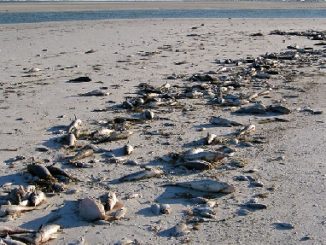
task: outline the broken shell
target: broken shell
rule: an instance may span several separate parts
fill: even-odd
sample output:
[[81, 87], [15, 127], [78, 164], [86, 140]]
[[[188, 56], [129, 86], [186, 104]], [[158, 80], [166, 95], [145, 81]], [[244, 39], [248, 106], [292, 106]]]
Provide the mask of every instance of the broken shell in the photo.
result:
[[79, 213], [81, 217], [87, 221], [92, 221], [101, 220], [105, 219], [105, 210], [103, 205], [98, 201], [94, 199], [90, 198], [86, 198], [82, 200], [81, 200], [79, 204]]

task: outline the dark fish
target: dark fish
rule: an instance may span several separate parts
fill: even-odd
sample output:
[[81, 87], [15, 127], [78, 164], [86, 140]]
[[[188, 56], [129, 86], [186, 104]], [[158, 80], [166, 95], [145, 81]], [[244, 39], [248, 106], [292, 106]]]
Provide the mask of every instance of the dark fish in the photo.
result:
[[86, 76], [81, 76], [83, 77], [78, 77], [74, 79], [72, 79], [66, 82], [69, 83], [77, 83], [90, 82], [91, 80], [92, 79]]
[[29, 164], [27, 167], [28, 172], [35, 176], [40, 177], [38, 178], [43, 179], [47, 180], [50, 179], [50, 180], [55, 178], [51, 175], [51, 174], [49, 170], [45, 166], [36, 164]]

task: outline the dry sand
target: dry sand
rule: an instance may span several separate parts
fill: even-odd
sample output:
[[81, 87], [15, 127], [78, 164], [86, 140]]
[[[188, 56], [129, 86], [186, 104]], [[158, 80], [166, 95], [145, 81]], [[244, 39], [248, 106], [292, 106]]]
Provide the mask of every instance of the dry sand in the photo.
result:
[[237, 2], [233, 1], [212, 1], [166, 2], [120, 2], [115, 2], [40, 2], [28, 2], [30, 3], [22, 2], [11, 3], [3, 2], [0, 3], [0, 12], [9, 12], [52, 11], [72, 11], [95, 10], [118, 10], [125, 9], [123, 10], [132, 9], [322, 9], [326, 8], [326, 4], [322, 2], [263, 2], [255, 1], [255, 4], [251, 1], [246, 2], [246, 1]]
[[[207, 105], [205, 99], [181, 99], [184, 109], [164, 107], [153, 110], [163, 119], [132, 126], [134, 133], [128, 140], [135, 147], [135, 152], [128, 158], [137, 160], [141, 163], [162, 167], [166, 174], [164, 177], [141, 181], [117, 184], [111, 181], [141, 169], [140, 167], [100, 162], [94, 163], [94, 168], [79, 169], [61, 165], [82, 182], [68, 184], [68, 191], [50, 197], [40, 210], [31, 211], [5, 224], [34, 229], [56, 217], [55, 223], [60, 224], [63, 230], [52, 244], [67, 244], [82, 237], [90, 244], [112, 244], [124, 238], [135, 239], [142, 244], [178, 244], [182, 242], [193, 244], [300, 244], [323, 244], [326, 239], [325, 188], [326, 173], [325, 160], [325, 114], [313, 115], [295, 110], [305, 106], [325, 110], [325, 57], [324, 66], [307, 68], [292, 68], [305, 72], [286, 85], [280, 77], [275, 83], [276, 87], [265, 100], [272, 101], [286, 99], [285, 103], [293, 112], [285, 117], [290, 121], [286, 123], [257, 124], [259, 116], [236, 116], [218, 106]], [[97, 127], [93, 123], [123, 115], [130, 115], [130, 112], [109, 110], [102, 112], [91, 112], [97, 109], [105, 109], [123, 102], [126, 96], [134, 97], [139, 83], [144, 82], [159, 86], [167, 82], [173, 85], [192, 85], [180, 79], [166, 80], [167, 76], [174, 73], [190, 75], [197, 72], [218, 71], [221, 66], [215, 63], [215, 59], [230, 58], [234, 59], [285, 50], [287, 46], [296, 44], [302, 47], [312, 47], [315, 42], [304, 37], [267, 35], [271, 30], [280, 29], [285, 31], [294, 30], [321, 29], [326, 26], [326, 19], [293, 20], [281, 19], [257, 20], [234, 19], [198, 20], [158, 20], [93, 21], [10, 25], [0, 25], [0, 65], [1, 69], [0, 86], [0, 110], [1, 126], [0, 155], [1, 169], [0, 186], [6, 183], [25, 184], [24, 175], [28, 160], [12, 162], [12, 158], [21, 155], [54, 161], [68, 154], [55, 140], [58, 130], [69, 124], [75, 115], [84, 122], [84, 127]], [[157, 159], [169, 153], [183, 151], [199, 144], [198, 140], [206, 136], [207, 132], [223, 135], [233, 132], [233, 128], [213, 127], [208, 123], [211, 116], [220, 114], [246, 124], [249, 120], [257, 126], [256, 132], [266, 138], [268, 143], [248, 148], [237, 148], [236, 156], [246, 158], [249, 163], [243, 169], [223, 170], [214, 169], [202, 172], [191, 171], [173, 167], [170, 163], [163, 163]], [[176, 193], [193, 193], [187, 189], [160, 186], [169, 181], [178, 181], [204, 177], [218, 178], [234, 185], [236, 190], [233, 194], [217, 197], [217, 222], [206, 222], [186, 236], [178, 238], [170, 236], [171, 230], [177, 223], [185, 219], [185, 211], [194, 207], [187, 199], [174, 197]], [[115, 190], [128, 209], [126, 219], [107, 225], [97, 225], [81, 220], [77, 211], [77, 199], [89, 196], [98, 197], [109, 189]], [[257, 193], [267, 193], [267, 197], [257, 200], [267, 205], [267, 209], [250, 213], [245, 216], [238, 215], [239, 206], [249, 200]], [[154, 216], [149, 209], [154, 201], [171, 204], [173, 210], [171, 214]], [[77, 95], [101, 87], [108, 87], [109, 97], [81, 97]], [[250, 187], [247, 182], [234, 181], [233, 176], [250, 175], [263, 183], [263, 187]], [[71, 79], [86, 75], [92, 78], [92, 82], [79, 84], [65, 83]], [[106, 149], [112, 149], [116, 154], [127, 140], [101, 145]], [[294, 229], [288, 230], [277, 229], [272, 225], [278, 221], [293, 224]], [[37, 152], [36, 147], [41, 145], [49, 147], [49, 152]], [[36, 67], [42, 70], [35, 73], [25, 73], [30, 69]], [[248, 34], [261, 32], [263, 37], [252, 37]], [[244, 171], [258, 169], [256, 173], [247, 175]], [[127, 197], [136, 193], [140, 196], [128, 199]], [[155, 52], [149, 56], [143, 56], [144, 52]], [[207, 127], [206, 131], [197, 131], [202, 127]], [[282, 155], [285, 159], [274, 160]], [[8, 151], [3, 149], [17, 149], [17, 151]], [[201, 36], [186, 36], [195, 33]], [[179, 65], [174, 64], [182, 61], [186, 63]], [[92, 49], [96, 52], [84, 54]], [[99, 154], [95, 159], [102, 159]]]

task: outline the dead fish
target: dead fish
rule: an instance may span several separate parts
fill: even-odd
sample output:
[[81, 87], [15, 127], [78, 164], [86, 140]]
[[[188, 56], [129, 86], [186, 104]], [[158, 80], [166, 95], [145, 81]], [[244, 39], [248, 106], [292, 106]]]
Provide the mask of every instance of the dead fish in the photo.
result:
[[168, 204], [160, 204], [154, 203], [153, 205], [152, 203], [150, 210], [151, 208], [152, 213], [156, 215], [163, 214], [170, 214], [172, 211], [171, 206]]
[[93, 138], [98, 138], [104, 136], [110, 136], [114, 131], [114, 130], [106, 128], [102, 128], [93, 133]]
[[6, 237], [1, 239], [0, 241], [4, 242], [5, 245], [26, 245], [28, 244], [14, 239], [12, 239], [9, 235]]
[[25, 73], [35, 73], [41, 71], [41, 69], [36, 67], [34, 67], [30, 69]]
[[67, 132], [70, 133], [74, 133], [80, 129], [82, 125], [82, 121], [81, 120], [76, 118], [68, 127]]
[[78, 162], [71, 162], [71, 164], [78, 168], [91, 168], [95, 167], [91, 164], [90, 163], [77, 161]]
[[34, 231], [29, 229], [26, 229], [18, 227], [2, 226], [0, 226], [0, 237], [7, 236], [5, 235], [19, 234], [30, 233], [34, 233]]
[[244, 207], [254, 210], [258, 210], [267, 209], [267, 206], [265, 204], [257, 203], [249, 202], [243, 205], [246, 206]]
[[134, 147], [129, 144], [128, 144], [124, 146], [124, 151], [126, 155], [129, 155], [133, 152], [134, 148]]
[[161, 204], [160, 207], [160, 212], [163, 214], [170, 214], [172, 211], [172, 209], [170, 205], [168, 204]]
[[223, 118], [220, 116], [217, 117], [213, 116], [210, 120], [211, 123], [215, 125], [226, 127], [238, 126], [242, 126], [242, 124], [235, 121], [229, 120], [225, 118]]
[[212, 208], [208, 207], [194, 207], [192, 211], [194, 215], [199, 216], [206, 218], [215, 218], [216, 213]]
[[157, 177], [158, 177], [164, 174], [164, 173], [162, 170], [153, 168], [153, 169], [138, 171], [140, 172], [133, 173], [125, 176], [119, 179], [120, 182], [129, 181], [133, 181], [150, 178]]
[[105, 213], [105, 209], [103, 205], [98, 201], [94, 199], [90, 198], [85, 198], [79, 202], [79, 213], [81, 217], [87, 221], [105, 220], [106, 217]]
[[30, 207], [17, 205], [2, 205], [0, 209], [0, 217], [3, 217], [7, 215], [14, 215], [19, 214], [23, 212], [31, 211], [39, 208], [34, 207]]
[[256, 130], [256, 126], [253, 124], [252, 124], [245, 126], [245, 127], [238, 131], [237, 135], [239, 136], [244, 135], [250, 134], [251, 133], [255, 131]]
[[34, 207], [38, 206], [45, 201], [46, 201], [46, 196], [44, 192], [40, 191], [36, 191], [32, 193], [31, 194], [29, 197], [29, 202], [30, 206], [34, 206]]
[[156, 203], [154, 203], [153, 205], [152, 203], [150, 210], [151, 208], [152, 213], [156, 215], [159, 215], [161, 211], [160, 205]]
[[231, 193], [235, 191], [235, 189], [233, 185], [228, 184], [228, 183], [210, 179], [204, 179], [202, 180], [195, 180], [187, 182], [182, 182], [171, 184], [177, 186], [189, 188], [199, 191], [205, 192], [218, 193]]
[[55, 176], [60, 175], [74, 180], [75, 179], [68, 174], [68, 173], [61, 169], [52, 165], [51, 166], [47, 166], [47, 168], [51, 174], [51, 175]]
[[66, 82], [69, 83], [75, 83], [90, 82], [91, 80], [92, 79], [86, 76], [81, 76], [83, 77], [78, 77], [70, 80]]
[[143, 114], [143, 118], [147, 120], [151, 120], [154, 119], [155, 114], [154, 113], [154, 112], [149, 110], [145, 110]]
[[109, 136], [105, 137], [100, 137], [100, 138], [95, 140], [94, 143], [98, 143], [96, 144], [108, 142], [121, 140], [128, 139], [128, 137], [134, 132], [128, 131], [123, 131], [121, 132], [117, 131], [113, 131]]
[[127, 212], [127, 208], [125, 207], [123, 207], [114, 212], [110, 214], [111, 215], [107, 217], [106, 220], [111, 221], [116, 220], [120, 220], [124, 218]]
[[242, 107], [236, 111], [235, 112], [235, 113], [244, 114], [265, 114], [267, 110], [266, 106], [261, 103], [257, 103], [249, 106], [243, 107]]
[[217, 135], [209, 133], [208, 132], [206, 139], [205, 140], [207, 145], [208, 145], [212, 144], [217, 137]]
[[288, 114], [292, 111], [291, 110], [281, 105], [271, 105], [267, 107], [267, 111], [270, 112], [280, 114]]
[[283, 230], [289, 230], [294, 229], [294, 226], [292, 224], [288, 223], [280, 222], [276, 222], [278, 223], [273, 223], [273, 225], [276, 229]]
[[51, 174], [49, 170], [45, 166], [37, 164], [29, 164], [27, 167], [28, 172], [34, 176], [36, 176], [40, 178], [41, 179], [50, 180], [54, 180], [54, 178]]
[[78, 161], [91, 156], [94, 154], [94, 150], [89, 148], [85, 148], [87, 149], [84, 149], [77, 153], [70, 161], [71, 162], [73, 162]]
[[81, 96], [106, 96], [110, 95], [110, 93], [102, 90], [100, 89], [94, 89], [96, 90], [92, 90], [92, 91], [80, 94], [78, 95]]
[[215, 162], [221, 160], [227, 156], [227, 154], [223, 153], [223, 152], [207, 150], [200, 148], [195, 148], [197, 149], [192, 149], [187, 151], [182, 154], [182, 158], [186, 161], [200, 160], [204, 160], [210, 162]]
[[204, 160], [194, 160], [192, 161], [187, 161], [177, 164], [177, 166], [183, 166], [187, 168], [188, 169], [202, 170], [206, 170], [211, 169], [212, 165], [211, 163]]
[[108, 192], [107, 197], [106, 206], [105, 204], [105, 209], [111, 211], [115, 206], [118, 200], [116, 196], [116, 193], [114, 192], [110, 192], [112, 191]]
[[74, 147], [76, 145], [77, 141], [75, 134], [71, 133], [70, 133], [66, 136], [67, 140], [67, 143], [69, 147]]
[[173, 232], [173, 234], [171, 235], [178, 237], [186, 235], [191, 232], [190, 231], [190, 230], [188, 226], [184, 223], [179, 223], [174, 227]]
[[51, 224], [49, 225], [43, 226], [37, 233], [34, 240], [35, 245], [38, 245], [49, 241], [50, 240], [57, 238], [57, 237], [55, 233], [59, 232], [60, 226], [55, 224]]

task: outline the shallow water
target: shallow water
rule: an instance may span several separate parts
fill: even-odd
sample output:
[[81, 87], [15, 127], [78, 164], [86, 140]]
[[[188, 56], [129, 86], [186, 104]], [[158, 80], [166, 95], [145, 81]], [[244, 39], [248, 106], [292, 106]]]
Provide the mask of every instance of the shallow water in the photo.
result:
[[203, 9], [179, 10], [162, 9], [160, 10], [116, 10], [94, 11], [78, 11], [56, 12], [34, 12], [12, 13], [0, 13], [0, 24], [21, 23], [31, 23], [55, 21], [91, 20], [118, 19], [136, 19], [159, 18], [326, 18], [326, 9]]

